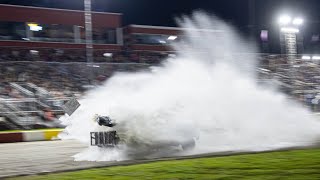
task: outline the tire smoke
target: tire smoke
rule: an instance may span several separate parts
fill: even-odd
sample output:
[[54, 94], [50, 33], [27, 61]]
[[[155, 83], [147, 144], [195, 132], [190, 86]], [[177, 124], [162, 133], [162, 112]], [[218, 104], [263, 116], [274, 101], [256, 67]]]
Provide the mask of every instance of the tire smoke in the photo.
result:
[[[176, 20], [184, 30], [183, 38], [172, 46], [179, 52], [176, 57], [165, 60], [161, 66], [152, 68], [148, 71], [132, 73], [118, 73], [111, 78], [102, 86], [90, 91], [80, 102], [82, 106], [70, 117], [66, 116], [61, 119], [67, 126], [65, 130], [71, 137], [89, 145], [90, 140], [89, 133], [94, 131], [104, 130], [91, 120], [95, 114], [106, 115], [114, 119], [120, 124], [125, 124], [127, 136], [142, 144], [156, 142], [163, 139], [178, 140], [184, 136], [194, 136], [199, 138], [193, 151], [186, 153], [193, 154], [231, 150], [267, 150], [285, 147], [311, 145], [320, 135], [320, 124], [307, 109], [278, 92], [271, 87], [262, 87], [257, 85], [255, 72], [258, 58], [251, 54], [243, 54], [249, 52], [256, 52], [253, 45], [241, 38], [232, 27], [214, 16], [201, 12], [196, 12], [190, 17], [186, 16]], [[91, 147], [75, 156], [76, 160], [104, 161], [109, 160], [123, 160], [128, 158], [125, 154], [114, 150], [110, 151], [93, 147]]]

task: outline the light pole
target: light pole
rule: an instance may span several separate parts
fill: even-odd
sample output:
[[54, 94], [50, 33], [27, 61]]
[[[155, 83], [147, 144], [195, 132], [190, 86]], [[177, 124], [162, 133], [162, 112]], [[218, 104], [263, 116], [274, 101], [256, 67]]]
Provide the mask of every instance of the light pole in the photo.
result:
[[89, 80], [90, 78], [90, 82], [92, 85], [93, 75], [93, 67], [92, 69], [93, 63], [93, 49], [92, 32], [92, 17], [91, 4], [91, 0], [84, 0], [85, 19], [85, 26], [86, 48], [86, 52], [87, 66], [91, 69], [90, 71], [90, 75]]
[[303, 19], [299, 17], [295, 17], [293, 18], [287, 15], [283, 15], [279, 17], [278, 22], [280, 26], [280, 42], [283, 36], [283, 40], [284, 38], [285, 51], [288, 56], [288, 62], [290, 70], [291, 81], [292, 85], [292, 90], [295, 90], [295, 74], [296, 76], [294, 63], [295, 62], [296, 56], [298, 52], [297, 49], [297, 34], [300, 32], [299, 28], [303, 23]]
[[280, 16], [278, 22], [280, 26], [281, 35], [285, 36], [284, 37], [285, 44], [285, 48], [286, 54], [295, 56], [297, 53], [297, 33], [299, 33], [299, 28], [303, 23], [303, 19], [298, 17], [294, 18], [291, 17], [287, 15], [282, 15], [284, 16]]

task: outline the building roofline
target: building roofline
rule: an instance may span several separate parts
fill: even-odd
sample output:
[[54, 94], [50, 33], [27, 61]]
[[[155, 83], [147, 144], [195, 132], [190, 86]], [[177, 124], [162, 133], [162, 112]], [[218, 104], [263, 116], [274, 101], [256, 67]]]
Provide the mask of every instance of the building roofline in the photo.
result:
[[174, 27], [158, 26], [145, 25], [141, 25], [131, 24], [132, 25], [128, 25], [128, 27], [138, 28], [153, 29], [171, 30], [176, 30], [180, 31], [187, 30], [193, 30], [205, 32], [220, 32], [218, 33], [224, 32], [223, 30], [209, 29], [202, 29], [188, 28]]
[[[64, 11], [75, 12], [79, 12], [83, 13], [86, 11], [80, 10], [74, 10], [68, 9], [52, 8], [43, 7], [27, 6], [17, 5], [5, 4], [1, 4], [0, 2], [0, 6], [15, 7], [21, 8], [36, 9], [52, 10], [55, 11]], [[104, 12], [91, 11], [92, 13], [97, 14], [115, 15], [121, 16], [123, 15], [122, 13], [118, 13]]]
[[145, 25], [130, 24], [132, 25], [127, 25], [131, 27], [144, 28], [159, 29], [174, 30], [183, 30], [183, 28], [178, 27], [174, 27], [160, 26]]

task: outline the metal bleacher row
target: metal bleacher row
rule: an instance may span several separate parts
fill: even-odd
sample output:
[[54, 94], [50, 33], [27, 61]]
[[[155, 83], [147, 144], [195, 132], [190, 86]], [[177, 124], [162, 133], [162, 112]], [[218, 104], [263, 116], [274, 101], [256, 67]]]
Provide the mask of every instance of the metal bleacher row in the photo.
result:
[[19, 92], [19, 98], [14, 98], [9, 96], [6, 98], [2, 98], [0, 102], [0, 116], [5, 117], [0, 123], [0, 127], [11, 129], [28, 129], [35, 128], [34, 126], [36, 125], [40, 127], [59, 127], [58, 123], [55, 119], [48, 121], [43, 120], [44, 116], [44, 111], [49, 110], [53, 113], [56, 118], [64, 113], [60, 105], [69, 99], [67, 98], [57, 98], [53, 97], [50, 93], [35, 85], [31, 83], [9, 83], [9, 84], [13, 91]]
[[[58, 118], [65, 113], [60, 107], [72, 97], [80, 97], [86, 90], [102, 83], [116, 71], [136, 71], [149, 66], [147, 64], [137, 63], [100, 63], [97, 65], [89, 65], [86, 63], [77, 62], [73, 63], [23, 62], [1, 62], [0, 69], [0, 117], [5, 117], [0, 119], [0, 129], [26, 129], [50, 127], [59, 127]], [[51, 114], [53, 116], [48, 119], [47, 114]]]

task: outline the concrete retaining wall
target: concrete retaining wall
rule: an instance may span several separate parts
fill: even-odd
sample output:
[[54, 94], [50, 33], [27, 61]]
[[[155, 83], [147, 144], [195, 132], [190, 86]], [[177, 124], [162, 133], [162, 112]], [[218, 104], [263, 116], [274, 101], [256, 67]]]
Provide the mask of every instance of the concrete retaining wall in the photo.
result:
[[35, 130], [33, 131], [28, 131], [10, 132], [0, 132], [0, 143], [22, 142], [35, 141], [40, 141], [53, 140], [57, 139], [58, 134], [63, 130]]

